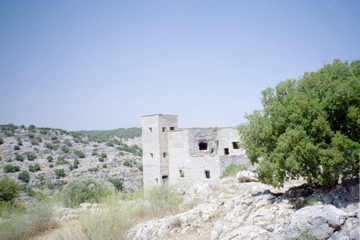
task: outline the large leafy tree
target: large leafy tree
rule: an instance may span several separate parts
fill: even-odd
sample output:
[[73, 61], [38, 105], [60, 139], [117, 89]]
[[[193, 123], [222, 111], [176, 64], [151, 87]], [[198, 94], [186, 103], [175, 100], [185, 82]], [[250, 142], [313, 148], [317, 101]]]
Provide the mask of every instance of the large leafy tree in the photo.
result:
[[262, 93], [263, 110], [254, 112], [246, 116], [250, 124], [241, 126], [239, 130], [243, 146], [251, 162], [259, 164], [258, 172], [259, 178], [262, 182], [276, 186], [282, 186], [285, 180], [302, 177], [306, 179], [309, 184], [320, 185], [335, 185], [339, 180], [344, 181], [359, 177], [360, 141], [360, 61], [355, 61], [350, 64], [335, 59], [332, 64], [326, 64], [316, 72], [306, 73], [298, 80], [288, 80], [280, 83], [274, 88], [267, 88]]

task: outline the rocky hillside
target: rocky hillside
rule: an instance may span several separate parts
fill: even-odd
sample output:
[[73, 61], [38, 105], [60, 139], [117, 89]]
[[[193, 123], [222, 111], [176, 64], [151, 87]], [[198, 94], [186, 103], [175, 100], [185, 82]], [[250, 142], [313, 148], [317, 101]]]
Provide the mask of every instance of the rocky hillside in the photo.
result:
[[276, 240], [301, 239], [331, 239], [335, 240], [360, 239], [359, 233], [360, 229], [359, 222], [360, 208], [359, 199], [359, 181], [346, 185], [340, 185], [315, 189], [307, 185], [302, 181], [287, 182], [283, 188], [279, 189], [256, 182], [239, 183], [238, 179], [229, 177], [222, 179], [220, 183], [199, 182], [189, 189], [180, 189], [185, 196], [185, 205], [193, 206], [190, 210], [171, 216], [144, 222], [131, 229], [128, 234], [128, 239], [191, 239], [204, 240], [211, 239], [256, 240], [272, 239]]
[[[20, 127], [9, 124], [0, 126], [0, 178], [7, 176], [22, 184], [27, 183], [31, 188], [46, 189], [52, 189], [64, 184], [70, 180], [84, 175], [91, 174], [97, 179], [107, 180], [120, 179], [123, 183], [123, 187], [127, 189], [140, 187], [142, 184], [142, 160], [141, 156], [142, 150], [138, 145], [129, 145], [121, 139], [114, 137], [104, 140], [95, 136], [84, 135], [78, 132], [70, 132], [60, 129], [42, 128], [38, 128], [32, 125], [28, 127], [22, 126]], [[132, 144], [140, 142], [138, 139], [127, 139]]]

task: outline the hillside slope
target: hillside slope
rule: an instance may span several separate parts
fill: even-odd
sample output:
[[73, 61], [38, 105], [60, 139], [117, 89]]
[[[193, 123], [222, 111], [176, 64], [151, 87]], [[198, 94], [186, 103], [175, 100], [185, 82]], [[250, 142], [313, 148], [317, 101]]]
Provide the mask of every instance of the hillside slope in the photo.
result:
[[111, 138], [106, 141], [97, 137], [85, 135], [78, 132], [70, 132], [60, 129], [42, 128], [38, 128], [32, 125], [28, 127], [23, 126], [19, 127], [11, 124], [0, 126], [0, 178], [7, 176], [22, 184], [26, 183], [26, 178], [18, 179], [20, 172], [25, 171], [29, 173], [28, 187], [43, 189], [52, 189], [65, 184], [70, 180], [84, 175], [91, 174], [97, 179], [107, 180], [112, 179], [120, 179], [123, 183], [124, 189], [139, 188], [142, 184], [142, 167], [141, 148], [136, 145], [129, 146], [120, 139], [115, 137]]

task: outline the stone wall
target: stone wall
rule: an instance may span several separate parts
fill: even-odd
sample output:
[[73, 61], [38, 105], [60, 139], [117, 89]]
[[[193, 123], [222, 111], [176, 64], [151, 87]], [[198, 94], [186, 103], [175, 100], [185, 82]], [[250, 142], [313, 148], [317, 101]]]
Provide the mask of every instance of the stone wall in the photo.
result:
[[157, 114], [143, 117], [142, 131], [143, 145], [143, 154], [144, 188], [161, 184], [167, 181], [171, 183], [186, 182], [193, 183], [197, 181], [210, 180], [219, 180], [223, 170], [231, 163], [242, 164], [250, 167], [249, 162], [244, 150], [239, 148], [238, 144], [239, 140], [239, 134], [237, 128], [230, 128], [218, 130], [201, 130], [197, 129], [177, 130], [177, 116]]

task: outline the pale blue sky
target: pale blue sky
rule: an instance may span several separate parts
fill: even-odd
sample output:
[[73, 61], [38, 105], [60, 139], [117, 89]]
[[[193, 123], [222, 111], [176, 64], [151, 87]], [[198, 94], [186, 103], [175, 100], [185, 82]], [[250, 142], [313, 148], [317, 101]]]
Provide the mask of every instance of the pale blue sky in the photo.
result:
[[351, 61], [360, 59], [360, 1], [335, 0], [261, 1], [254, 0], [242, 1], [155, 1], [80, 1], [0, 0], [0, 124], [33, 125], [41, 127], [54, 127], [69, 130], [89, 130], [141, 126], [141, 115], [160, 113], [179, 115], [179, 127], [219, 127], [234, 126], [245, 122], [244, 115], [262, 107], [260, 103], [261, 91], [289, 78], [299, 78], [305, 71], [315, 71], [336, 59]]

